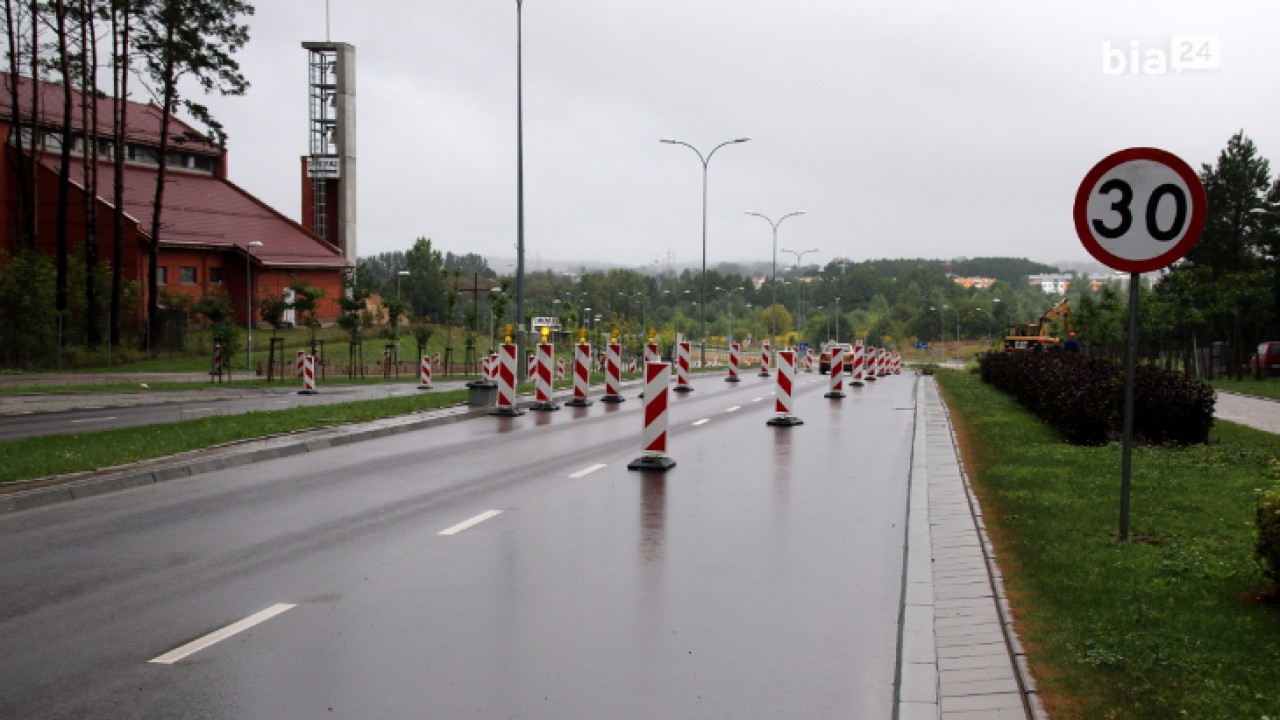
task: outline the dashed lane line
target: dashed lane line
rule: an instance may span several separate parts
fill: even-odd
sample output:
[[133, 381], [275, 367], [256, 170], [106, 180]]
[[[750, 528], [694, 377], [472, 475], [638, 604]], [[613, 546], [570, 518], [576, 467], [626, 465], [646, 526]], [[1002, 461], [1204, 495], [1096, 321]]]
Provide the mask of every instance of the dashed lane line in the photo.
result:
[[570, 478], [578, 479], [605, 467], [605, 464], [595, 464], [574, 473], [573, 473], [568, 476]]
[[489, 510], [438, 533], [438, 535], [447, 536], [452, 536], [502, 513], [502, 510]]
[[231, 637], [295, 607], [295, 604], [281, 604], [274, 605], [228, 626], [190, 642], [171, 651], [150, 660], [149, 663], [160, 664], [173, 664], [199, 651]]

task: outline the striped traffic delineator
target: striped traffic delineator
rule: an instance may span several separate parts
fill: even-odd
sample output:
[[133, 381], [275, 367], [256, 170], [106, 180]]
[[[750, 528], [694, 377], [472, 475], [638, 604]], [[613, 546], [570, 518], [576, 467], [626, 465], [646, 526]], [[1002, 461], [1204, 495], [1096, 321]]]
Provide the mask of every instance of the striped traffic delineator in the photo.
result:
[[901, 353], [894, 353], [892, 359], [892, 373], [895, 375], [899, 375], [901, 372]]
[[319, 394], [316, 388], [315, 373], [315, 357], [311, 355], [304, 356], [304, 368], [303, 373], [304, 389], [298, 392], [298, 394], [311, 395]]
[[763, 340], [761, 347], [761, 369], [757, 377], [769, 377], [770, 373], [769, 369], [770, 363], [770, 355], [771, 345], [769, 340]]
[[677, 344], [677, 361], [676, 365], [677, 375], [677, 382], [674, 388], [675, 392], [685, 393], [694, 391], [689, 382], [690, 364], [690, 343], [686, 341], [682, 341]]
[[563, 358], [559, 358], [556, 362], [556, 381], [563, 380], [565, 376], [565, 363]]
[[432, 389], [431, 383], [432, 367], [430, 356], [424, 354], [421, 358], [420, 365], [420, 384], [417, 389], [422, 390], [428, 390]]
[[735, 342], [730, 344], [730, 350], [728, 370], [728, 375], [725, 379], [725, 382], [737, 383], [742, 381], [739, 376], [740, 354], [740, 344]]
[[554, 349], [552, 344], [543, 342], [536, 345], [536, 357], [534, 370], [535, 382], [535, 401], [529, 408], [535, 411], [555, 411], [560, 409], [559, 404], [553, 401], [552, 367], [553, 363]]
[[306, 352], [303, 350], [297, 350], [296, 355], [295, 376], [299, 377], [303, 376]]
[[814, 373], [814, 364], [813, 351], [812, 347], [807, 347], [805, 353], [804, 365], [806, 373]]
[[[661, 362], [660, 351], [658, 344], [653, 339], [652, 333], [644, 347], [644, 360], [641, 369], [643, 373], [645, 365], [652, 362]], [[645, 393], [642, 385], [642, 389], [638, 397], [644, 399]]]
[[605, 373], [605, 393], [600, 402], [613, 404], [625, 402], [625, 398], [620, 395], [621, 369], [621, 345], [615, 342], [611, 342], [607, 346]]
[[885, 377], [885, 363], [886, 351], [882, 348], [877, 348], [876, 352], [875, 367], [876, 378]]
[[642, 433], [642, 455], [627, 465], [629, 470], [643, 470], [664, 472], [675, 466], [676, 462], [667, 453], [668, 418], [670, 367], [667, 363], [657, 362], [645, 362], [645, 386], [644, 425]]
[[843, 391], [844, 371], [844, 353], [842, 348], [837, 345], [831, 348], [831, 357], [829, 374], [830, 376], [830, 390], [824, 396], [825, 398], [836, 399], [843, 399], [848, 395]]
[[523, 415], [524, 411], [515, 404], [515, 383], [517, 346], [513, 343], [504, 343], [500, 345], [499, 362], [496, 371], [496, 379], [498, 384], [497, 403], [493, 410], [488, 414], [502, 416], [516, 416]]
[[766, 425], [787, 427], [804, 424], [802, 420], [793, 414], [793, 402], [796, 352], [792, 350], [783, 350], [778, 353], [777, 376], [777, 389], [775, 397], [775, 416], [766, 421]]
[[536, 373], [537, 361], [535, 352], [529, 352], [527, 360], [527, 366], [528, 382], [535, 382], [537, 377]]
[[591, 346], [585, 342], [574, 345], [573, 382], [573, 398], [566, 402], [565, 406], [582, 407], [590, 406], [594, 403], [588, 398], [589, 388], [589, 367], [591, 352]]
[[870, 382], [876, 381], [877, 379], [875, 368], [876, 348], [868, 344], [865, 351], [865, 379]]
[[852, 377], [850, 385], [856, 387], [862, 387], [864, 384], [865, 361], [864, 354], [864, 349], [861, 339], [854, 343], [852, 355]]

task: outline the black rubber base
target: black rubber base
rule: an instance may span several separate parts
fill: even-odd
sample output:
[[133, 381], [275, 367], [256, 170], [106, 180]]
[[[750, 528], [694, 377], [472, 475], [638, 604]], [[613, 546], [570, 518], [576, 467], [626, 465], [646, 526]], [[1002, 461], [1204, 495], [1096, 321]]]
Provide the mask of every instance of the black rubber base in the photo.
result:
[[565, 406], [570, 407], [587, 407], [592, 405], [593, 401], [583, 398], [575, 398], [572, 399], [565, 402]]
[[771, 377], [770, 373], [766, 372], [762, 372], [757, 375], [759, 377]]
[[625, 402], [627, 399], [619, 395], [604, 395], [600, 400], [604, 403], [615, 404]]
[[540, 412], [557, 411], [561, 408], [556, 402], [536, 402], [528, 409]]
[[775, 426], [788, 427], [803, 424], [803, 420], [795, 416], [787, 415], [782, 416], [776, 416], [766, 421], [766, 425]]
[[419, 390], [430, 390], [434, 389], [432, 386], [428, 385], [421, 385], [416, 388]]
[[741, 379], [736, 375], [734, 376], [727, 377], [723, 380], [726, 382], [735, 383], [741, 382]]
[[664, 472], [676, 466], [676, 462], [668, 456], [643, 456], [634, 460], [627, 465], [628, 470], [653, 471]]
[[848, 396], [843, 392], [836, 392], [827, 392], [824, 396], [825, 398], [834, 399], [842, 399]]
[[852, 387], [863, 387], [865, 384], [861, 381], [852, 381], [848, 384]]
[[305, 395], [314, 395], [319, 394], [317, 390], [301, 390], [296, 394]]
[[525, 411], [517, 407], [496, 407], [488, 413], [488, 415], [495, 416], [514, 417], [524, 415]]
[[695, 389], [688, 385], [678, 385], [673, 388], [673, 392], [682, 393], [692, 392]]

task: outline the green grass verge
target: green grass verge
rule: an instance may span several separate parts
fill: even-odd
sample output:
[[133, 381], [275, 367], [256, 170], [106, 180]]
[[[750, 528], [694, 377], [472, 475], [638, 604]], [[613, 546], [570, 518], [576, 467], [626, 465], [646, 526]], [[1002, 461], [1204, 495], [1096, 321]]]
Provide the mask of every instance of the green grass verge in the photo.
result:
[[279, 433], [401, 415], [466, 402], [467, 391], [459, 390], [402, 397], [203, 418], [173, 423], [90, 433], [59, 435], [0, 442], [0, 484], [66, 473], [93, 470], [208, 447], [213, 445]]
[[1280, 399], [1280, 378], [1267, 378], [1261, 380], [1247, 379], [1239, 381], [1228, 379], [1213, 380], [1210, 384], [1215, 389], [1275, 399]]
[[1136, 448], [1133, 455], [1131, 532], [1138, 542], [1117, 544], [1120, 474], [1120, 446], [1089, 448], [1066, 445], [1053, 431], [973, 374], [946, 372], [937, 376], [963, 444], [967, 468], [982, 500], [985, 520], [997, 549], [1020, 632], [1051, 715], [1055, 720], [1114, 718], [1275, 718], [1280, 716], [1280, 609], [1256, 599], [1266, 584], [1251, 560], [1255, 488], [1275, 482], [1280, 464], [1280, 437], [1219, 421], [1209, 445], [1179, 449]]

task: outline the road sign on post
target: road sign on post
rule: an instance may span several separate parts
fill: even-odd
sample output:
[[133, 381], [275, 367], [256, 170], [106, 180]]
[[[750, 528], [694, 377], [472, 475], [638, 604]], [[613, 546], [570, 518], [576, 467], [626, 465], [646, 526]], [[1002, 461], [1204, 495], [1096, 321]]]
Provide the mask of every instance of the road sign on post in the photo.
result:
[[1162, 269], [1184, 256], [1199, 239], [1208, 212], [1204, 189], [1196, 173], [1176, 155], [1154, 148], [1130, 148], [1110, 155], [1094, 166], [1086, 175], [1076, 193], [1073, 220], [1080, 240], [1094, 258], [1113, 269], [1129, 272], [1129, 326], [1126, 352], [1119, 541], [1129, 540], [1129, 511], [1134, 403], [1134, 380], [1137, 352], [1140, 273]]

